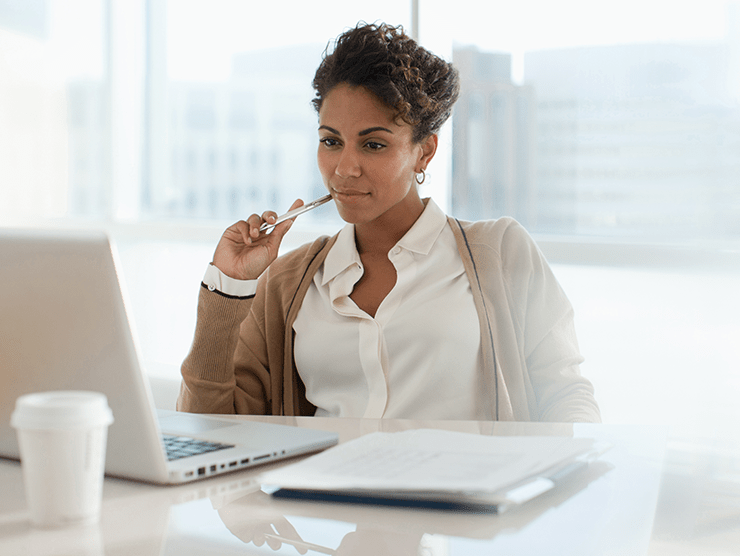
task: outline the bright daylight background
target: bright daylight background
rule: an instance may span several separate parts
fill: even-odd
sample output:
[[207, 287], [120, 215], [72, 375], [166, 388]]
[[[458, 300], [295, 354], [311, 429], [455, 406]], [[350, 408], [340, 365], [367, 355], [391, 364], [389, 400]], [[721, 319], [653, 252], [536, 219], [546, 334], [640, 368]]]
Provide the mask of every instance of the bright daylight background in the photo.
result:
[[[574, 305], [585, 364], [581, 370], [593, 381], [606, 423], [678, 423], [701, 430], [733, 430], [740, 421], [736, 400], [740, 392], [740, 296], [737, 292], [740, 231], [740, 10], [737, 3], [715, 0], [543, 1], [418, 0], [418, 28], [413, 25], [413, 1], [335, 2], [330, 9], [300, 1], [248, 2], [240, 0], [0, 0], [0, 226], [93, 227], [107, 229], [117, 243], [142, 355], [163, 405], [168, 405], [193, 333], [198, 285], [221, 231], [234, 220], [268, 208], [284, 211], [295, 197], [316, 198], [322, 189], [314, 159], [316, 140], [310, 81], [326, 43], [360, 20], [403, 24], [423, 45], [459, 65], [464, 91], [423, 190], [451, 213], [464, 218], [490, 218], [509, 213], [524, 223], [538, 241]], [[342, 226], [330, 205], [298, 219], [286, 249]]]

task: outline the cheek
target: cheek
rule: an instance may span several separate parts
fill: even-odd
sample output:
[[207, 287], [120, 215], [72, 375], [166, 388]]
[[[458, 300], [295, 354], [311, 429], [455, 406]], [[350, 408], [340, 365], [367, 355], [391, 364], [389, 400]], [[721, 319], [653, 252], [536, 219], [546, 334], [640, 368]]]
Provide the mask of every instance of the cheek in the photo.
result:
[[409, 184], [413, 181], [414, 173], [414, 160], [407, 156], [398, 156], [391, 160], [386, 161], [383, 167], [383, 172], [385, 175], [387, 180], [398, 183]]
[[317, 164], [320, 174], [325, 178], [333, 173], [333, 166], [329, 158], [326, 153], [319, 151], [317, 155]]

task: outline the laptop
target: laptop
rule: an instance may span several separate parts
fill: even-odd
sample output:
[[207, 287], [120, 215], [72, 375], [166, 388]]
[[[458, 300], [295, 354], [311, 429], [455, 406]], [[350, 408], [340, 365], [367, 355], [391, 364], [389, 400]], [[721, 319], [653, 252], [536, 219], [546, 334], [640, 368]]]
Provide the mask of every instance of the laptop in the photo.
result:
[[0, 230], [0, 457], [19, 459], [16, 433], [9, 423], [17, 398], [26, 393], [56, 390], [90, 390], [105, 393], [115, 419], [108, 431], [106, 475], [160, 484], [178, 484], [321, 450], [337, 443], [339, 437], [335, 433], [271, 423], [251, 422], [156, 409], [139, 359], [116, 268], [115, 251], [106, 233], [91, 231]]

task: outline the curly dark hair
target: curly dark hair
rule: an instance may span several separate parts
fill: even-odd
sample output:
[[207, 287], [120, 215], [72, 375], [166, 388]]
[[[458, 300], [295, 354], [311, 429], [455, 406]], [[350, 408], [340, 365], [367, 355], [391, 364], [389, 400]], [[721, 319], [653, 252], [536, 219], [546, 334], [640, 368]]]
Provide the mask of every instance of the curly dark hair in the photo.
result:
[[459, 93], [459, 78], [457, 70], [449, 63], [426, 50], [405, 34], [403, 27], [359, 22], [356, 27], [345, 32], [337, 39], [330, 54], [328, 45], [313, 81], [316, 97], [311, 101], [319, 113], [324, 99], [335, 86], [344, 83], [354, 86], [363, 86], [396, 112], [396, 116], [413, 127], [412, 140], [418, 142], [437, 132], [449, 117]]

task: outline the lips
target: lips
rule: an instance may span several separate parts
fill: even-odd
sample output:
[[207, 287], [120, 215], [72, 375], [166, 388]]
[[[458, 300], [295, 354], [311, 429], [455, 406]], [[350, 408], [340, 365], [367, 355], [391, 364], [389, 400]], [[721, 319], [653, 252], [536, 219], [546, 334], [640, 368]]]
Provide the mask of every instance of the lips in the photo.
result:
[[350, 189], [344, 189], [340, 190], [332, 187], [332, 196], [337, 200], [343, 202], [350, 202], [357, 201], [370, 195], [370, 193], [358, 190]]

